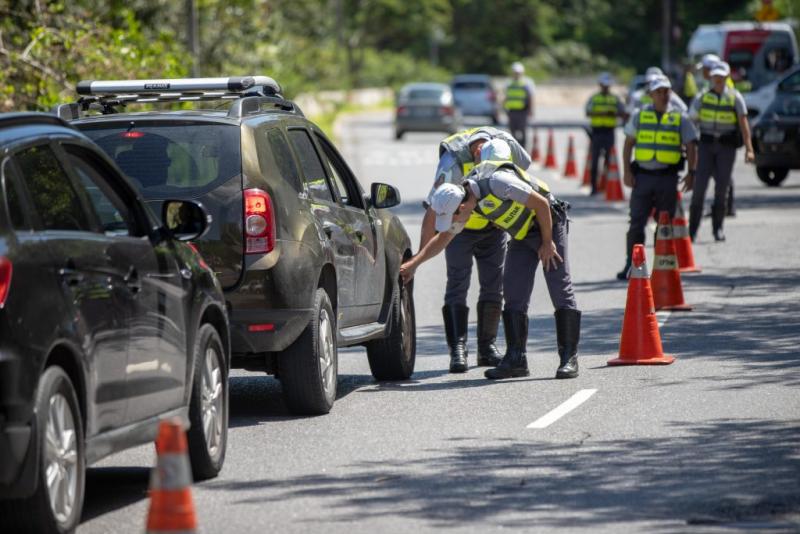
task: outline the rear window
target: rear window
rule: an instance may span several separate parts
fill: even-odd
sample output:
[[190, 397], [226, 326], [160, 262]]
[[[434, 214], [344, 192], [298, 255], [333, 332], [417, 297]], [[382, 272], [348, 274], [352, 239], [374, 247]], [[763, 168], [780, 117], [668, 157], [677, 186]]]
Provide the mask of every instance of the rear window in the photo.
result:
[[178, 125], [166, 124], [136, 124], [132, 126], [84, 129], [84, 133], [92, 139], [115, 161], [125, 174], [134, 180], [146, 198], [166, 198], [172, 195], [180, 195], [188, 191], [205, 192], [241, 173], [239, 128], [234, 126], [211, 124], [183, 124]]
[[440, 89], [410, 89], [407, 94], [407, 98], [410, 100], [440, 100], [444, 91]]
[[457, 81], [452, 84], [453, 89], [460, 90], [483, 90], [488, 88], [489, 86], [488, 82], [475, 80], [477, 81]]

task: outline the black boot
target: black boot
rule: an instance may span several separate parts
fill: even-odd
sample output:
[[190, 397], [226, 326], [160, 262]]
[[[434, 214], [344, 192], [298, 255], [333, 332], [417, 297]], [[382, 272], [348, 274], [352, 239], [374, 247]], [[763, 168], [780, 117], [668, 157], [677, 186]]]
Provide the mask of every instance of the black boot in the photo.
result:
[[725, 206], [720, 206], [714, 205], [712, 212], [712, 220], [713, 234], [715, 241], [720, 242], [726, 241], [725, 235], [723, 229], [723, 223], [725, 215]]
[[491, 379], [500, 379], [526, 376], [530, 374], [528, 368], [526, 354], [526, 349], [528, 329], [528, 320], [527, 313], [510, 311], [502, 311], [506, 340], [506, 353], [498, 366], [485, 371], [485, 377]]
[[451, 373], [463, 373], [468, 370], [467, 357], [467, 333], [469, 308], [461, 305], [453, 305], [455, 306], [444, 305], [442, 310], [445, 327], [447, 343], [450, 350], [450, 364], [449, 369]]
[[485, 301], [479, 301], [477, 307], [478, 316], [477, 321], [478, 352], [477, 363], [478, 367], [495, 367], [501, 362], [501, 356], [495, 345], [498, 327], [502, 312], [502, 307], [500, 302]]
[[689, 235], [692, 242], [694, 242], [701, 222], [703, 210], [703, 206], [702, 204], [698, 206], [690, 205], [689, 222]]
[[626, 261], [623, 269], [616, 274], [616, 280], [624, 281], [628, 279], [628, 277], [631, 265], [632, 252], [635, 244], [633, 239], [629, 232], [626, 236]]
[[731, 181], [728, 190], [727, 194], [726, 211], [726, 217], [736, 217], [736, 212], [734, 204], [734, 190], [733, 181]]
[[560, 309], [555, 312], [558, 351], [560, 359], [560, 365], [556, 373], [556, 378], [560, 379], [567, 378], [574, 378], [578, 376], [578, 366], [577, 351], [580, 334], [580, 327], [581, 311], [570, 309]]

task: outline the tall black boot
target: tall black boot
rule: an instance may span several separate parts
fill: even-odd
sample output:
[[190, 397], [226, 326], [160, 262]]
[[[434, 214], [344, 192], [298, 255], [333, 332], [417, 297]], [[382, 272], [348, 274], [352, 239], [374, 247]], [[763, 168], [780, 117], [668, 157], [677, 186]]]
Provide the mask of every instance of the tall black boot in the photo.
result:
[[555, 315], [558, 351], [560, 359], [560, 364], [556, 374], [556, 379], [570, 378], [574, 378], [578, 376], [578, 366], [577, 351], [580, 335], [580, 329], [581, 311], [570, 309], [560, 309], [555, 311]]
[[736, 212], [734, 204], [734, 188], [733, 181], [732, 178], [727, 192], [726, 213], [725, 215], [728, 217], [736, 217]]
[[528, 317], [526, 312], [502, 311], [507, 346], [506, 353], [498, 366], [485, 371], [485, 377], [491, 379], [501, 379], [526, 376], [530, 374], [528, 368], [526, 354], [526, 349], [528, 329]]
[[715, 204], [712, 211], [712, 225], [714, 240], [720, 242], [725, 241], [726, 239], [723, 229], [723, 223], [725, 215], [725, 205], [719, 206]]
[[484, 301], [479, 301], [477, 307], [477, 326], [478, 350], [477, 365], [480, 367], [495, 367], [501, 362], [501, 356], [495, 345], [498, 327], [502, 312], [502, 306], [500, 302]]
[[468, 322], [469, 308], [461, 305], [445, 305], [442, 309], [447, 341], [450, 351], [450, 364], [449, 369], [451, 373], [463, 373], [468, 370], [467, 357], [468, 356], [467, 349]]
[[689, 235], [692, 242], [694, 242], [701, 222], [703, 211], [703, 203], [696, 207], [693, 203], [691, 206], [690, 204], [689, 223]]
[[633, 248], [635, 244], [629, 232], [626, 236], [626, 261], [623, 269], [616, 274], [617, 280], [623, 281], [628, 279], [628, 275], [630, 270], [632, 259], [632, 254]]

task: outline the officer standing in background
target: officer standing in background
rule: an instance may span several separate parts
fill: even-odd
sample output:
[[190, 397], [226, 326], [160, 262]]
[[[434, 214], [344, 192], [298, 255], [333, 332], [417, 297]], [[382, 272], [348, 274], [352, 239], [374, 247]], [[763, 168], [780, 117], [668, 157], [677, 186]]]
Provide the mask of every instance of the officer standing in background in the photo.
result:
[[[649, 85], [657, 78], [662, 77], [666, 77], [662, 70], [658, 67], [652, 66], [646, 70], [645, 77], [646, 82], [644, 87], [635, 91], [630, 97], [627, 109], [629, 116], [632, 116], [645, 106], [654, 103], [649, 93]], [[672, 109], [679, 111], [687, 111], [688, 107], [679, 96], [670, 90], [669, 102]]]
[[690, 212], [689, 227], [690, 238], [694, 241], [702, 218], [705, 194], [712, 174], [715, 182], [714, 202], [712, 208], [712, 223], [714, 239], [718, 241], [724, 241], [723, 223], [726, 211], [726, 197], [731, 183], [737, 148], [743, 144], [746, 146], [745, 162], [754, 162], [754, 155], [745, 101], [739, 91], [726, 85], [726, 81], [730, 73], [727, 63], [719, 62], [710, 70], [711, 87], [698, 95], [691, 104], [690, 117], [698, 124], [700, 131], [697, 172], [696, 176], [686, 177], [685, 190], [693, 190]]
[[[450, 373], [466, 372], [468, 368], [467, 338], [469, 315], [467, 296], [472, 274], [473, 257], [477, 265], [480, 288], [477, 307], [478, 366], [496, 366], [500, 361], [500, 353], [494, 345], [502, 309], [502, 276], [506, 250], [506, 237], [504, 232], [476, 213], [466, 221], [463, 231], [454, 238], [445, 251], [447, 270], [447, 281], [442, 311], [447, 341], [450, 351]], [[479, 159], [481, 145], [492, 139], [503, 139], [509, 144], [514, 163], [527, 170], [532, 161], [526, 151], [505, 131], [486, 126], [466, 130], [447, 137], [439, 145], [440, 158], [433, 186], [424, 205], [426, 209], [423, 219], [420, 240], [421, 249], [435, 236], [434, 221], [435, 216], [429, 205], [435, 189], [445, 183], [460, 183]]]
[[431, 206], [436, 214], [435, 228], [439, 233], [420, 249], [418, 253], [401, 266], [401, 276], [405, 282], [409, 281], [420, 264], [440, 253], [457, 234], [473, 212], [477, 212], [508, 233], [512, 238], [507, 252], [503, 282], [505, 303], [503, 317], [507, 350], [499, 366], [484, 373], [488, 379], [502, 379], [529, 375], [526, 354], [528, 331], [528, 311], [537, 265], [541, 259], [548, 288], [555, 312], [558, 351], [560, 360], [555, 378], [573, 378], [578, 376], [577, 350], [579, 341], [581, 312], [577, 308], [569, 267], [567, 237], [568, 233], [567, 204], [554, 198], [545, 183], [533, 178], [511, 161], [511, 151], [508, 144], [498, 138], [483, 145], [481, 152], [481, 163], [472, 170], [461, 184], [442, 184], [431, 198]]
[[[682, 147], [686, 148], [689, 178], [695, 174], [697, 158], [696, 142], [698, 135], [696, 129], [686, 113], [669, 108], [671, 85], [667, 77], [659, 77], [652, 81], [649, 88], [653, 102], [631, 117], [625, 128], [626, 139], [623, 151], [624, 179], [625, 186], [632, 187], [626, 249], [627, 253], [625, 267], [616, 275], [619, 280], [627, 280], [634, 244], [645, 244], [645, 225], [653, 207], [657, 212], [666, 211], [673, 217], [677, 199], [678, 174], [682, 169]], [[632, 152], [636, 160], [631, 162]]]
[[522, 147], [526, 148], [528, 121], [533, 118], [534, 110], [534, 93], [535, 87], [532, 80], [524, 77], [524, 66], [518, 62], [514, 62], [511, 67], [512, 71], [512, 79], [506, 88], [504, 105], [508, 118], [509, 129], [513, 136]]
[[617, 123], [617, 118], [621, 117], [624, 121], [627, 116], [622, 101], [609, 91], [613, 81], [610, 73], [604, 72], [599, 76], [598, 80], [600, 91], [591, 96], [586, 105], [586, 115], [590, 118], [591, 132], [590, 138], [591, 160], [591, 195], [598, 193], [597, 186], [598, 165], [601, 152], [607, 164], [609, 155], [615, 144], [615, 130]]

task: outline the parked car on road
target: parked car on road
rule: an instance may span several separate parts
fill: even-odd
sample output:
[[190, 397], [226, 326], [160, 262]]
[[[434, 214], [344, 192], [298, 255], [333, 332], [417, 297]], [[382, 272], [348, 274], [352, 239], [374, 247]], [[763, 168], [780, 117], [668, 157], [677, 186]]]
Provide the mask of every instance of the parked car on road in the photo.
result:
[[397, 96], [395, 119], [395, 138], [400, 140], [406, 132], [419, 131], [439, 131], [451, 134], [460, 130], [463, 126], [461, 111], [455, 107], [452, 91], [448, 85], [436, 83], [412, 83], [404, 86], [399, 92]]
[[52, 115], [19, 113], [0, 116], [0, 451], [0, 532], [72, 532], [81, 518], [86, 467], [111, 453], [154, 440], [160, 418], [177, 417], [192, 423], [187, 435], [194, 479], [215, 477], [223, 465], [227, 440], [229, 345], [227, 315], [221, 287], [208, 266], [188, 241], [200, 238], [207, 231], [208, 215], [200, 204], [187, 200], [164, 199], [161, 223], [157, 222], [136, 191], [111, 160], [84, 135]]
[[[144, 198], [156, 209], [169, 197], [201, 200], [215, 220], [209, 233], [194, 242], [221, 281], [230, 317], [234, 367], [272, 372], [280, 379], [288, 407], [297, 414], [324, 414], [332, 408], [337, 392], [338, 347], [365, 345], [372, 374], [377, 380], [402, 380], [412, 375], [415, 362], [415, 330], [412, 287], [400, 284], [399, 266], [411, 253], [410, 239], [399, 219], [386, 209], [399, 203], [399, 192], [388, 184], [373, 183], [368, 196], [338, 151], [317, 126], [305, 118], [297, 106], [280, 95], [280, 86], [267, 76], [229, 78], [87, 82], [78, 84], [81, 102], [59, 106], [57, 113], [74, 118], [73, 123], [101, 146], [138, 185]], [[120, 107], [141, 102], [171, 104], [182, 99], [197, 102], [198, 109], [125, 112]], [[85, 115], [96, 107], [103, 115]]]
[[451, 82], [451, 86], [456, 106], [461, 110], [463, 116], [479, 116], [488, 117], [495, 125], [499, 123], [498, 114], [497, 97], [489, 75], [483, 74], [463, 74], [454, 76]]
[[800, 69], [797, 69], [778, 83], [771, 103], [755, 122], [752, 128], [752, 136], [757, 174], [760, 180], [769, 186], [778, 186], [784, 181], [791, 169], [800, 169]]

